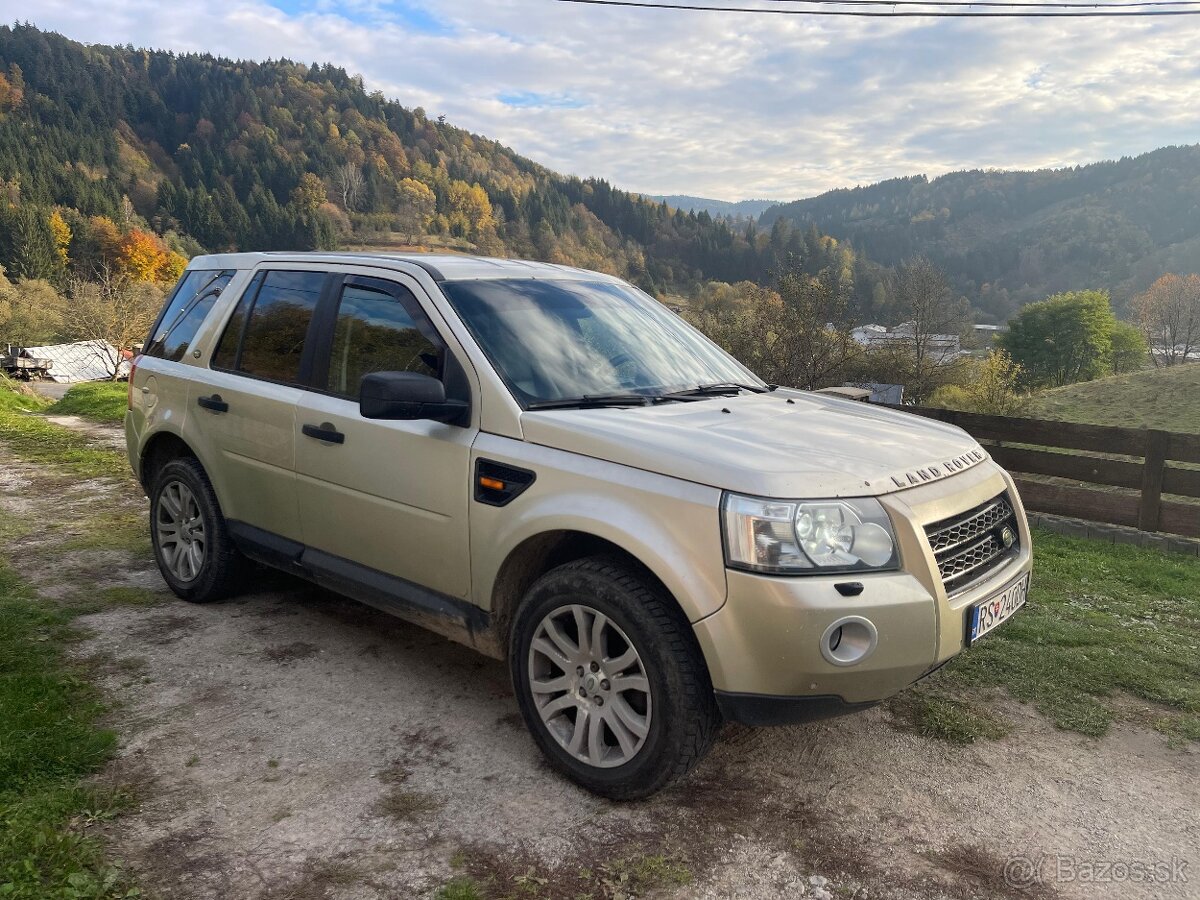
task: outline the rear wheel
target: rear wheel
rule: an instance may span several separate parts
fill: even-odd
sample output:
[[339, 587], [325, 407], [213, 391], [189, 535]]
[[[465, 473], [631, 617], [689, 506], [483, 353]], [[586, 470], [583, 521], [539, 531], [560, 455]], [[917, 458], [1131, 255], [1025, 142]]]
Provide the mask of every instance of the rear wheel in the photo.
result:
[[652, 794], [693, 767], [710, 748], [720, 721], [704, 663], [688, 622], [672, 601], [662, 596], [637, 569], [617, 559], [585, 559], [556, 568], [537, 581], [525, 597], [515, 621], [509, 661], [523, 717], [540, 748], [555, 768], [591, 791], [615, 799], [635, 799]]
[[168, 462], [155, 474], [151, 492], [150, 527], [152, 545], [161, 575], [176, 595], [191, 602], [203, 603], [225, 598], [235, 588], [242, 570], [243, 559], [233, 545], [211, 484], [202, 466], [193, 458], [178, 458]]

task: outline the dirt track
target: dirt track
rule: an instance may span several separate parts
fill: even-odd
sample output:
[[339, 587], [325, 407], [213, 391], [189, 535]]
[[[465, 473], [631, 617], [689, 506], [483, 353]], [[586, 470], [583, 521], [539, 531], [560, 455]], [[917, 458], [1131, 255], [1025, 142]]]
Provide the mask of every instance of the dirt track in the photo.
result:
[[[174, 898], [426, 897], [462, 873], [522, 896], [779, 897], [783, 896], [930, 897], [1196, 897], [1200, 891], [1200, 756], [1194, 747], [1172, 750], [1158, 733], [1119, 727], [1101, 741], [1058, 731], [1032, 712], [1010, 705], [1017, 727], [1001, 741], [958, 748], [895, 730], [882, 709], [831, 722], [764, 731], [728, 727], [715, 751], [689, 780], [649, 802], [617, 806], [584, 793], [546, 770], [519, 719], [503, 666], [407, 624], [281, 576], [260, 575], [235, 602], [193, 607], [168, 597], [144, 550], [64, 549], [97, 509], [135, 512], [144, 502], [127, 486], [105, 481], [75, 483], [4, 456], [0, 461], [0, 504], [47, 518], [59, 525], [19, 539], [6, 555], [51, 598], [116, 584], [158, 592], [163, 602], [113, 608], [84, 619], [93, 636], [78, 651], [96, 662], [117, 707], [112, 720], [124, 743], [105, 778], [137, 786], [140, 806], [108, 827], [111, 841], [149, 893]], [[1172, 861], [1191, 865], [1172, 884], [1084, 883], [1080, 865]], [[1028, 892], [1005, 884], [1005, 860], [1044, 855], [1045, 884]]]

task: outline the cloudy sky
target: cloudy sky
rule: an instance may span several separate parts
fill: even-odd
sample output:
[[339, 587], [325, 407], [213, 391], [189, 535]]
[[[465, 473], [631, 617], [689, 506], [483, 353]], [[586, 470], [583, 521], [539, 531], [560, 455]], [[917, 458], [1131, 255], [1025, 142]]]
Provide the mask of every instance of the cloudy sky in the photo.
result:
[[[789, 199], [893, 176], [983, 167], [1022, 168], [1071, 165], [1200, 140], [1200, 17], [1055, 20], [869, 20], [600, 8], [540, 0], [201, 0], [172, 5], [155, 0], [0, 0], [0, 18], [26, 21], [85, 42], [159, 47], [256, 59], [284, 56], [301, 61], [330, 61], [363, 75], [369, 87], [499, 141], [562, 172], [605, 177], [624, 188], [650, 193], [686, 193], [725, 199]], [[741, 0], [748, 5], [779, 6], [772, 0]]]

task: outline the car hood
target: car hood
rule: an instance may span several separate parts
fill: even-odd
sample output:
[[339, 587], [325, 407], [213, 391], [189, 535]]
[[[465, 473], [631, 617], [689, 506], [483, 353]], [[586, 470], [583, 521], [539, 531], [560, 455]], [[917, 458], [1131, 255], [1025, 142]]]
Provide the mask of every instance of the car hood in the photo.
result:
[[795, 390], [781, 389], [773, 392], [631, 408], [528, 411], [521, 416], [524, 438], [533, 443], [741, 493], [771, 497], [836, 497], [880, 495], [946, 477], [988, 460], [986, 452], [961, 429], [912, 414]]

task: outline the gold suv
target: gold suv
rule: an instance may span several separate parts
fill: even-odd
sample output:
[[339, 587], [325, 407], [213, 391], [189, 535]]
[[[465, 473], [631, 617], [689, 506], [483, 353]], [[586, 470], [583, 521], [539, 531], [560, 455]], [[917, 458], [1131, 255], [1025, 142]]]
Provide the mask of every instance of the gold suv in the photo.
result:
[[278, 568], [423, 625], [508, 663], [520, 709], [535, 741], [555, 768], [595, 792], [618, 799], [647, 796], [697, 764], [726, 720], [763, 726], [860, 709], [902, 690], [968, 647], [1022, 607], [1028, 587], [1032, 553], [1025, 515], [1011, 478], [962, 430], [899, 412], [767, 384], [652, 298], [614, 277], [554, 265], [467, 257], [243, 253], [195, 258], [165, 305], [131, 377], [126, 430], [130, 463], [149, 494], [152, 541], [161, 573], [176, 595], [196, 603], [216, 600], [239, 588], [247, 558]]

